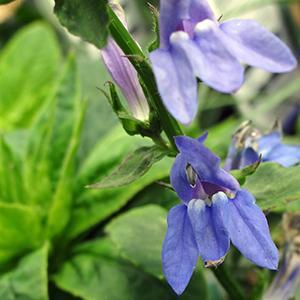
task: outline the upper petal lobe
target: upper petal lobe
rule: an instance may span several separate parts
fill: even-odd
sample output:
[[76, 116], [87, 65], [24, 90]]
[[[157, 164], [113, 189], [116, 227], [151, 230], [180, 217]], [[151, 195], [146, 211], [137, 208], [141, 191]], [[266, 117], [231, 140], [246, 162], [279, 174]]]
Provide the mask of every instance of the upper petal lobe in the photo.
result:
[[221, 30], [226, 34], [228, 48], [233, 55], [239, 60], [252, 66], [258, 67], [270, 72], [280, 73], [281, 72], [287, 72], [292, 70], [296, 67], [297, 63], [295, 58], [290, 50], [280, 39], [253, 20], [244, 20], [236, 19], [225, 22], [220, 25]]

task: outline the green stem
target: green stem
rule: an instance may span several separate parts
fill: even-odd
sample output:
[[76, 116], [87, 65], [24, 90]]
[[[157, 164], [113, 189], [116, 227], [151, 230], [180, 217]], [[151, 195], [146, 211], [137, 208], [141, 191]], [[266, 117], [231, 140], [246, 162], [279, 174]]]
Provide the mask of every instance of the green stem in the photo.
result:
[[168, 147], [165, 141], [161, 136], [162, 135], [158, 135], [156, 136], [152, 136], [151, 138], [154, 143], [159, 146], [163, 148], [168, 149]]
[[291, 12], [291, 8], [286, 4], [280, 4], [280, 10], [281, 16], [286, 28], [294, 51], [298, 54], [299, 49], [300, 45], [299, 29], [296, 23], [293, 19], [292, 13]]
[[163, 104], [157, 88], [154, 75], [145, 55], [139, 46], [131, 36], [127, 30], [119, 19], [110, 7], [108, 7], [108, 10], [110, 18], [110, 23], [109, 28], [112, 36], [118, 45], [128, 57], [131, 62], [137, 71], [139, 75], [141, 80], [145, 86], [147, 90], [149, 97], [150, 105], [156, 109], [159, 115], [161, 123], [166, 134], [173, 149], [177, 150], [174, 140], [174, 136], [183, 135], [180, 127], [176, 120], [170, 115]]
[[223, 287], [226, 291], [230, 297], [231, 300], [244, 300], [245, 298], [243, 291], [239, 284], [234, 280], [232, 275], [230, 275], [228, 271], [224, 265], [221, 265], [214, 269], [211, 269], [219, 282]]

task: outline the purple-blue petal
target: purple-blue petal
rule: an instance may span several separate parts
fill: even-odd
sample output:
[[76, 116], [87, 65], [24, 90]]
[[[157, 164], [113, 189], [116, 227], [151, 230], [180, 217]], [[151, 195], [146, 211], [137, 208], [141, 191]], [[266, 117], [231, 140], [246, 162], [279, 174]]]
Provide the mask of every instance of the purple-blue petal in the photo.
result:
[[116, 83], [120, 88], [127, 101], [129, 107], [134, 117], [140, 120], [147, 120], [149, 117], [149, 106], [143, 91], [139, 82], [137, 73], [133, 66], [129, 60], [124, 54], [118, 45], [110, 37], [105, 48], [103, 48], [101, 52], [103, 60], [111, 76]]
[[263, 135], [259, 140], [259, 147], [258, 151], [262, 156], [263, 159], [268, 156], [268, 155], [272, 150], [275, 147], [280, 144], [281, 144], [281, 135], [277, 130], [266, 135]]
[[227, 196], [223, 193], [219, 192], [213, 196], [212, 204], [210, 208], [203, 200], [193, 200], [188, 203], [188, 214], [194, 231], [195, 237], [199, 251], [199, 254], [205, 262], [218, 260], [224, 257], [228, 251], [230, 246], [229, 237], [227, 229], [228, 224], [228, 201]]
[[197, 24], [194, 35], [194, 40], [189, 39], [188, 34], [185, 35], [179, 32], [175, 33], [171, 36], [171, 43], [174, 48], [175, 46], [185, 52], [193, 68], [194, 75], [198, 77], [209, 86], [219, 91], [230, 93], [235, 91], [240, 88], [244, 80], [244, 70], [238, 61], [227, 49], [223, 41], [223, 35], [224, 35], [215, 22], [207, 19]]
[[300, 162], [300, 147], [298, 146], [280, 144], [276, 146], [265, 156], [263, 158], [264, 161], [271, 161], [276, 162], [285, 167], [290, 167]]
[[[220, 163], [221, 159], [217, 156], [202, 144], [202, 143], [195, 139], [187, 136], [175, 136], [174, 139], [177, 147], [180, 152], [190, 158], [194, 161], [195, 160], [203, 160], [204, 156], [207, 161], [207, 163], [211, 165], [218, 166]], [[202, 159], [201, 158], [202, 155]]]
[[247, 259], [248, 259], [259, 266], [267, 268], [272, 270], [276, 270], [278, 266], [279, 256], [278, 251], [271, 237], [268, 224], [265, 216], [259, 207], [255, 204], [255, 200], [251, 194], [246, 190], [240, 190], [236, 195], [236, 196], [233, 200], [229, 200], [229, 205], [230, 219], [228, 229], [231, 241]]
[[198, 138], [197, 137], [198, 142], [203, 143], [205, 142], [208, 136], [208, 132], [205, 132], [205, 133]]
[[160, 20], [159, 18], [160, 25], [160, 47], [164, 49], [169, 49], [169, 40], [170, 36], [173, 32], [177, 31], [183, 20], [189, 20], [189, 8], [190, 0], [160, 0]]
[[197, 105], [198, 101], [197, 96], [197, 82], [194, 76], [189, 62], [186, 58], [185, 54], [180, 51], [180, 49], [173, 48], [169, 51], [158, 49], [151, 53], [150, 56], [159, 92], [166, 107], [173, 116], [182, 123], [187, 124], [191, 122], [197, 113]]
[[194, 169], [198, 175], [201, 182], [206, 182], [229, 190], [234, 191], [239, 189], [239, 184], [235, 178], [220, 167], [220, 158], [218, 157], [201, 143], [195, 139], [185, 136], [176, 136], [175, 141], [178, 149], [185, 159]]
[[187, 178], [186, 172], [186, 168], [188, 163], [185, 158], [182, 154], [178, 154], [175, 160], [171, 170], [170, 177], [171, 184], [176, 192], [180, 199], [186, 202], [194, 198], [194, 190], [190, 184]]
[[205, 19], [210, 19], [215, 20], [214, 14], [211, 9], [206, 0], [160, 0], [160, 44], [161, 48], [166, 49], [170, 48], [170, 37], [172, 33], [178, 30], [183, 30], [187, 32], [191, 36], [193, 36], [194, 26], [199, 22]]
[[224, 163], [224, 169], [227, 171], [238, 169], [239, 169], [240, 162], [241, 156], [241, 151], [233, 144], [231, 144], [229, 148], [227, 156]]
[[280, 39], [253, 20], [244, 20], [237, 19], [233, 20], [227, 21], [220, 25], [221, 30], [226, 34], [228, 48], [235, 57], [240, 61], [249, 65], [261, 68], [268, 71], [278, 73], [291, 71], [296, 67], [297, 62], [294, 56], [290, 50]]
[[168, 227], [162, 250], [162, 259], [164, 275], [171, 286], [178, 295], [182, 294], [189, 282], [197, 263], [198, 255], [198, 251], [193, 232], [188, 215], [186, 205], [178, 205], [171, 209], [168, 216]]
[[259, 158], [259, 156], [257, 152], [251, 147], [248, 147], [242, 151], [241, 158], [239, 166], [239, 170], [240, 169], [246, 168], [245, 167], [255, 163], [258, 162]]
[[191, 20], [196, 23], [200, 22], [206, 19], [210, 19], [216, 21], [216, 19], [213, 12], [211, 8], [206, 0], [192, 0], [190, 1], [189, 10], [189, 15]]

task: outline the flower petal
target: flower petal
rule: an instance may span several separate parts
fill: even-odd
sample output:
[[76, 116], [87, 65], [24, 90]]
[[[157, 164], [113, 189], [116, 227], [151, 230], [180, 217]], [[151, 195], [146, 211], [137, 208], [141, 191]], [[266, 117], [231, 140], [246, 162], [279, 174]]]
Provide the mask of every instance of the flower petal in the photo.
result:
[[198, 255], [198, 251], [193, 232], [187, 212], [187, 207], [184, 205], [178, 205], [171, 209], [168, 216], [168, 227], [163, 246], [162, 256], [163, 268], [164, 273], [167, 280], [177, 294], [180, 296], [188, 284], [197, 263]]
[[190, 1], [189, 10], [189, 14], [190, 18], [192, 21], [197, 23], [206, 19], [216, 20], [213, 12], [211, 8], [206, 0], [192, 0]]
[[180, 199], [186, 202], [187, 202], [195, 197], [194, 196], [195, 191], [188, 181], [186, 172], [186, 168], [188, 164], [188, 163], [183, 155], [179, 154], [176, 158], [173, 165], [171, 170], [170, 177], [171, 184], [176, 192]]
[[193, 68], [194, 75], [198, 77], [209, 86], [221, 92], [234, 92], [243, 84], [243, 75], [244, 69], [232, 54], [227, 49], [223, 41], [223, 33], [219, 29], [216, 23], [210, 20], [206, 20], [196, 24], [194, 40], [190, 40], [187, 35], [185, 35], [179, 32], [171, 34], [171, 45], [181, 49], [185, 52]]
[[246, 190], [240, 190], [234, 199], [229, 201], [230, 219], [228, 228], [230, 236], [232, 242], [246, 258], [258, 265], [269, 269], [276, 270], [278, 266], [279, 255], [276, 247], [271, 238], [267, 221], [265, 216], [259, 207], [255, 204], [255, 200], [251, 194]]
[[272, 150], [273, 148], [280, 144], [281, 144], [281, 136], [279, 132], [275, 131], [273, 132], [269, 133], [271, 134], [263, 135], [259, 140], [259, 147], [258, 151], [262, 156], [263, 160], [266, 156], [266, 159], [268, 155]]
[[176, 136], [175, 139], [176, 144], [180, 152], [183, 156], [186, 161], [192, 166], [198, 175], [201, 182], [206, 182], [214, 184], [230, 190], [234, 191], [239, 189], [239, 184], [235, 178], [224, 170], [220, 168], [220, 159], [200, 142], [192, 138], [185, 136]]
[[160, 3], [160, 47], [164, 49], [169, 49], [169, 39], [171, 34], [177, 30], [183, 20], [189, 20], [189, 10], [190, 0], [161, 0]]
[[298, 146], [280, 144], [276, 146], [268, 153], [268, 155], [264, 157], [264, 161], [271, 161], [276, 162], [280, 164], [285, 167], [290, 167], [300, 162], [300, 147]]
[[253, 148], [249, 147], [242, 151], [240, 163], [239, 168], [240, 169], [246, 168], [245, 167], [255, 163], [259, 160], [259, 156], [258, 154]]
[[238, 169], [239, 169], [241, 157], [241, 151], [233, 144], [231, 144], [229, 148], [227, 156], [224, 163], [224, 169], [227, 171]]
[[205, 19], [210, 19], [215, 20], [214, 14], [211, 9], [206, 0], [160, 0], [160, 47], [167, 50], [170, 46], [169, 39], [172, 33], [180, 29], [184, 29], [184, 31], [188, 32], [192, 36], [195, 25], [199, 22]]
[[199, 254], [205, 262], [210, 261], [217, 261], [224, 257], [228, 251], [230, 244], [227, 229], [228, 218], [227, 207], [228, 201], [227, 197], [224, 193], [220, 192], [213, 196], [211, 207], [207, 206], [203, 200], [191, 200], [188, 205], [188, 214], [194, 231], [197, 244], [199, 250]]
[[204, 143], [206, 140], [208, 136], [208, 132], [206, 132], [198, 138], [197, 139], [199, 142]]
[[187, 124], [191, 122], [197, 113], [197, 81], [193, 74], [192, 69], [189, 63], [186, 59], [185, 54], [174, 48], [170, 52], [165, 50], [160, 49], [156, 50], [149, 55], [152, 63], [159, 91], [162, 97], [164, 103], [171, 114], [183, 124]]
[[235, 57], [241, 61], [250, 65], [264, 69], [268, 71], [277, 73], [290, 71], [296, 67], [297, 63], [295, 58], [289, 48], [276, 36], [261, 26], [256, 21], [250, 20], [232, 20], [225, 22], [220, 25], [221, 30], [227, 35], [227, 42], [228, 48]]
[[134, 117], [140, 120], [147, 120], [149, 117], [149, 107], [146, 99], [142, 89], [139, 82], [137, 73], [127, 57], [125, 56], [123, 52], [115, 42], [110, 38], [105, 48], [103, 48], [101, 52], [103, 60], [111, 76], [116, 83], [120, 88], [126, 99], [129, 107]]

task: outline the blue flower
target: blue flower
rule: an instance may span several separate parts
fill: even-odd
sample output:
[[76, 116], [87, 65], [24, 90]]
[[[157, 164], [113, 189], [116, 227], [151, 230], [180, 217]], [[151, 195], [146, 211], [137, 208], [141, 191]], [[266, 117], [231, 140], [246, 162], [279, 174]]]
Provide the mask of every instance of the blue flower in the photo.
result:
[[300, 162], [300, 146], [287, 145], [282, 142], [282, 137], [279, 131], [275, 130], [268, 134], [262, 135], [258, 130], [253, 128], [248, 123], [246, 126], [242, 125], [235, 135], [234, 134], [231, 146], [230, 146], [224, 167], [226, 170], [241, 169], [249, 165], [258, 161], [260, 156], [263, 162], [275, 162], [285, 167], [290, 167]]
[[197, 111], [197, 84], [196, 77], [200, 78], [207, 85], [221, 92], [230, 93], [240, 88], [244, 80], [244, 68], [240, 62], [272, 72], [278, 73], [290, 71], [296, 67], [296, 60], [289, 48], [274, 35], [254, 21], [236, 19], [227, 21], [219, 24], [207, 2], [203, 0], [160, 0], [160, 48], [151, 53], [150, 57], [153, 67], [159, 91], [166, 106], [172, 115], [182, 123], [187, 124], [193, 120]]
[[282, 143], [282, 138], [280, 132], [275, 131], [263, 136], [258, 140], [258, 151], [262, 156], [262, 161], [269, 161], [276, 162], [285, 167], [289, 167], [294, 165], [300, 162], [300, 146], [288, 145]]
[[217, 265], [222, 262], [229, 249], [231, 241], [245, 257], [259, 266], [271, 269], [277, 269], [278, 261], [278, 251], [271, 238], [267, 221], [264, 214], [255, 203], [255, 199], [247, 190], [241, 189], [236, 179], [220, 167], [220, 159], [203, 145], [206, 135], [197, 140], [183, 136], [179, 136], [174, 139], [180, 152], [176, 158], [171, 173], [171, 184], [182, 202], [170, 210], [168, 217], [168, 227], [162, 251], [163, 270], [167, 280], [177, 294], [181, 294], [187, 286], [197, 262], [199, 255], [207, 266]]

